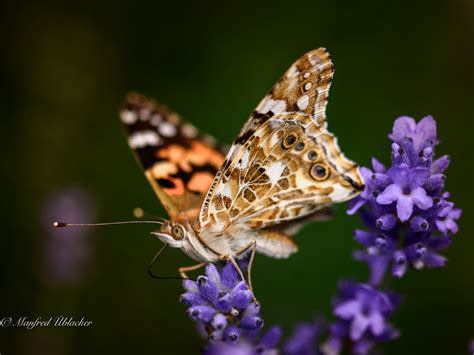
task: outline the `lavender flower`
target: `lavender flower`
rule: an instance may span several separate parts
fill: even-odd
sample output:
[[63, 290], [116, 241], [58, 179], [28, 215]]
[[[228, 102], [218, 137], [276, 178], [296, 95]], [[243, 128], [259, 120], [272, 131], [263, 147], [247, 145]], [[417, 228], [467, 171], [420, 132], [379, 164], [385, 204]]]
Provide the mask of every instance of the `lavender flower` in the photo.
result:
[[[346, 281], [340, 282], [338, 295], [333, 302], [333, 313], [336, 319], [326, 327], [320, 319], [312, 324], [301, 324], [283, 346], [283, 355], [336, 355], [343, 352], [360, 355], [369, 354], [377, 344], [398, 338], [401, 333], [388, 321], [399, 305], [399, 297], [391, 292], [381, 290], [380, 286], [390, 266], [392, 276], [399, 278], [403, 276], [410, 266], [415, 269], [444, 266], [447, 259], [438, 253], [451, 243], [453, 235], [458, 232], [457, 220], [461, 217], [461, 210], [450, 201], [450, 193], [443, 191], [446, 179], [443, 174], [449, 165], [449, 159], [446, 155], [434, 161], [434, 148], [438, 143], [435, 121], [429, 115], [417, 123], [410, 117], [399, 117], [394, 124], [393, 131], [389, 136], [392, 141], [392, 165], [388, 168], [374, 158], [372, 162], [372, 169], [362, 168], [361, 172], [365, 182], [365, 189], [358, 197], [350, 202], [349, 214], [359, 213], [367, 228], [355, 230], [354, 239], [366, 248], [355, 251], [352, 258], [367, 264], [371, 272], [367, 284]], [[219, 272], [213, 264], [206, 267], [206, 276], [200, 276], [196, 282], [188, 280], [184, 282], [186, 293], [181, 296], [181, 301], [187, 305], [190, 317], [198, 323], [210, 340], [204, 351], [207, 355], [222, 354], [239, 355], [278, 354], [276, 347], [282, 332], [278, 327], [271, 328], [259, 341], [257, 335], [264, 322], [259, 316], [259, 307], [252, 302], [253, 295], [229, 262]]]
[[398, 297], [392, 294], [379, 291], [369, 284], [365, 284], [345, 281], [339, 285], [339, 295], [334, 301], [334, 308], [333, 313], [337, 317], [337, 321], [330, 326], [330, 336], [327, 342], [323, 345], [323, 349], [326, 354], [339, 354], [343, 349], [344, 344], [349, 344], [350, 349], [352, 354], [367, 354], [374, 345], [381, 342], [394, 339], [399, 336], [399, 332], [393, 328], [387, 319], [395, 310], [399, 302]]
[[53, 227], [52, 222], [56, 220], [73, 221], [86, 221], [91, 222], [95, 220], [97, 213], [97, 207], [94, 199], [89, 192], [79, 187], [71, 187], [55, 191], [48, 196], [43, 207], [43, 221], [45, 234], [43, 260], [43, 275], [47, 281], [59, 284], [71, 285], [79, 283], [86, 275], [95, 247], [94, 241], [90, 237], [91, 230], [86, 228], [68, 228], [60, 230]]
[[358, 254], [356, 258], [366, 262], [372, 268], [376, 267], [380, 269], [371, 271], [378, 275], [373, 280], [382, 278], [388, 263], [392, 264], [391, 271], [393, 277], [402, 277], [410, 266], [417, 269], [425, 267], [440, 267], [445, 265], [446, 259], [437, 253], [450, 244], [452, 235], [458, 232], [457, 220], [461, 217], [461, 210], [457, 208], [449, 200], [450, 194], [443, 191], [446, 179], [443, 174], [449, 164], [449, 158], [445, 156], [433, 161], [434, 149], [438, 141], [436, 133], [436, 122], [429, 116], [424, 118], [417, 124], [413, 118], [401, 117], [394, 122], [393, 132], [389, 136], [392, 140], [392, 166], [388, 169], [375, 159], [372, 160], [373, 171], [367, 168], [361, 170], [366, 183], [364, 191], [350, 203], [349, 215], [359, 211], [368, 230], [355, 230], [355, 240], [365, 246], [366, 252], [370, 257]]
[[188, 313], [192, 320], [196, 321], [205, 331], [211, 341], [223, 341], [227, 343], [237, 343], [242, 335], [250, 335], [260, 329], [263, 325], [263, 321], [259, 314], [260, 306], [253, 302], [253, 295], [244, 281], [240, 280], [239, 276], [232, 263], [228, 263], [219, 271], [212, 263], [206, 266], [205, 276], [199, 276], [197, 281], [186, 280], [182, 283], [186, 291], [180, 298], [181, 302], [188, 306]]

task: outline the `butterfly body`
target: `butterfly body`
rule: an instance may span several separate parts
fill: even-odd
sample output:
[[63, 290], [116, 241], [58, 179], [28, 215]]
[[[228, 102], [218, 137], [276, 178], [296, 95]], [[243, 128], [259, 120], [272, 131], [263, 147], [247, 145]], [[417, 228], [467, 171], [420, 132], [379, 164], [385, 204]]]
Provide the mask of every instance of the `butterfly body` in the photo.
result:
[[136, 94], [129, 94], [121, 112], [121, 117], [128, 134], [128, 141], [145, 170], [145, 174], [169, 215], [169, 219], [155, 235], [166, 244], [181, 249], [192, 258], [201, 262], [215, 262], [225, 257], [237, 259], [252, 249], [276, 258], [285, 258], [298, 250], [291, 238], [307, 221], [327, 218], [327, 206], [353, 198], [364, 188], [358, 165], [344, 157], [337, 144], [337, 138], [327, 130], [325, 110], [334, 67], [326, 50], [319, 48], [304, 55], [294, 63], [260, 103], [245, 124], [229, 151], [217, 145], [211, 137], [202, 134], [165, 107]]

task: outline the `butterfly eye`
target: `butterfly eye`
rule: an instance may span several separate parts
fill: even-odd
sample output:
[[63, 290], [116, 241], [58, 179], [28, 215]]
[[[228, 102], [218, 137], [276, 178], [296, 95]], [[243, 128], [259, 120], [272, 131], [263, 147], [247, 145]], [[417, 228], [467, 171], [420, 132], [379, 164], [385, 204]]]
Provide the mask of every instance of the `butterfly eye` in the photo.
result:
[[326, 180], [329, 176], [329, 170], [324, 166], [320, 164], [316, 164], [311, 167], [310, 173], [312, 177], [312, 178], [318, 181], [322, 181]]
[[298, 140], [298, 135], [295, 133], [289, 133], [284, 139], [282, 143], [283, 147], [288, 149], [289, 148], [293, 147], [297, 142]]
[[186, 233], [186, 232], [183, 226], [178, 224], [177, 224], [173, 226], [171, 231], [172, 237], [176, 240], [181, 240], [185, 237]]

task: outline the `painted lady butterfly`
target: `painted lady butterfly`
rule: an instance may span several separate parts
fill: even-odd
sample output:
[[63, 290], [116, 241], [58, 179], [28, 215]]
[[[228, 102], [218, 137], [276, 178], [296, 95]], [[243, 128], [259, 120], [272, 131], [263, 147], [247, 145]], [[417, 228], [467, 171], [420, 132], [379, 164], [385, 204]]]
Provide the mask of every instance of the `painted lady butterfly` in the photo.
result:
[[325, 111], [334, 69], [327, 49], [321, 48], [309, 52], [296, 61], [259, 104], [244, 126], [228, 153], [209, 136], [200, 134], [192, 125], [182, 122], [178, 116], [163, 106], [136, 94], [129, 94], [121, 111], [121, 119], [128, 133], [128, 142], [144, 168], [145, 174], [169, 216], [169, 221], [164, 222], [160, 230], [152, 233], [168, 246], [182, 249], [186, 254], [201, 263], [192, 267], [179, 268], [181, 275], [186, 278], [186, 273], [207, 263], [227, 259], [239, 269], [235, 260], [251, 251], [248, 277], [250, 286], [251, 263], [256, 251], [275, 258], [285, 258], [298, 250], [291, 238], [305, 222], [327, 217], [329, 205], [347, 200], [357, 195], [363, 188], [363, 181], [357, 164], [345, 158], [338, 147], [336, 138], [328, 132]]

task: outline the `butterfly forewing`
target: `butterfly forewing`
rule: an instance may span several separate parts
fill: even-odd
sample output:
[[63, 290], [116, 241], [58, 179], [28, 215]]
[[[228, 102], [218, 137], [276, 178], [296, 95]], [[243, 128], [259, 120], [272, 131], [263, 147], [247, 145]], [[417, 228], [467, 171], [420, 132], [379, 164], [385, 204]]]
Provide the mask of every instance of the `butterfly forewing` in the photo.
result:
[[182, 212], [199, 209], [212, 181], [224, 159], [226, 149], [217, 145], [212, 137], [200, 134], [195, 127], [181, 120], [179, 116], [166, 107], [135, 93], [131, 93], [127, 97], [120, 111], [121, 119], [128, 136], [128, 143], [142, 166], [148, 179], [163, 205], [170, 215], [174, 216]]

